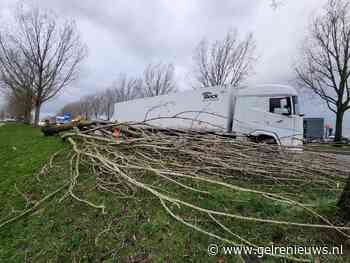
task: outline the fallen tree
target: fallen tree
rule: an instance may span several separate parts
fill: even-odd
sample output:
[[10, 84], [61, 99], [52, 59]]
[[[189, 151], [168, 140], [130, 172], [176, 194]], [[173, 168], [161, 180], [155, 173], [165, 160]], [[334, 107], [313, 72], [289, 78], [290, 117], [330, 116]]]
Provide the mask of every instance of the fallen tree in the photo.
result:
[[[145, 123], [141, 124], [114, 124], [92, 127], [84, 132], [77, 129], [62, 136], [72, 145], [74, 154], [71, 160], [71, 182], [67, 194], [77, 201], [82, 202], [105, 213], [106, 209], [105, 204], [95, 204], [76, 195], [74, 190], [79, 180], [81, 167], [85, 165], [92, 167], [98, 188], [123, 197], [129, 196], [140, 190], [145, 191], [158, 198], [163, 209], [177, 221], [193, 229], [211, 237], [232, 245], [257, 247], [262, 244], [256, 244], [233, 232], [228, 225], [228, 220], [284, 226], [334, 231], [345, 238], [350, 238], [349, 227], [342, 225], [335, 225], [327, 218], [318, 213], [308, 204], [301, 199], [288, 197], [288, 193], [276, 193], [244, 187], [226, 181], [230, 179], [257, 183], [261, 185], [284, 185], [292, 189], [315, 188], [327, 191], [337, 190], [345, 184], [348, 174], [348, 164], [339, 162], [333, 155], [308, 152], [296, 153], [277, 146], [240, 141], [216, 134], [207, 134], [194, 131], [168, 130], [160, 130]], [[219, 189], [252, 194], [269, 201], [301, 209], [310, 215], [310, 222], [285, 221], [272, 218], [263, 218], [233, 213], [224, 210], [209, 208], [197, 201], [201, 199], [210, 199]], [[218, 233], [215, 229], [202, 227], [181, 216], [183, 209], [188, 213], [204, 215], [222, 232]], [[175, 193], [167, 191], [169, 184], [175, 185], [185, 193], [194, 193], [190, 201], [181, 194], [181, 190]], [[310, 258], [279, 255], [274, 257], [286, 258], [299, 262], [310, 262]]]
[[[312, 245], [306, 233], [333, 233], [345, 240], [350, 238], [350, 227], [334, 220], [318, 210], [318, 201], [311, 203], [309, 199], [305, 199], [305, 192], [318, 193], [340, 192], [347, 181], [350, 164], [336, 159], [334, 155], [309, 152], [294, 152], [288, 149], [275, 145], [258, 144], [231, 138], [222, 134], [157, 128], [145, 123], [112, 123], [90, 122], [85, 124], [81, 122], [70, 127], [61, 137], [73, 147], [67, 158], [70, 159], [70, 180], [13, 218], [7, 218], [0, 221], [0, 229], [5, 227], [29, 215], [61, 192], [67, 190], [60, 200], [69, 197], [104, 213], [110, 213], [113, 207], [87, 199], [80, 188], [88, 175], [95, 189], [111, 194], [117, 199], [138, 198], [140, 191], [159, 201], [159, 207], [175, 220], [189, 228], [228, 245], [233, 245], [238, 247], [249, 246], [255, 248], [265, 246], [273, 241], [267, 230], [266, 237], [260, 238], [252, 237], [240, 229], [232, 226], [242, 225], [264, 233], [268, 227], [297, 233], [298, 237], [304, 235], [308, 246]], [[263, 200], [262, 204], [269, 207], [282, 207], [293, 212], [281, 217], [278, 213], [262, 214], [249, 210], [245, 213], [236, 209], [229, 198], [233, 196], [244, 199], [246, 207], [250, 207], [256, 199]], [[289, 255], [275, 254], [274, 257], [300, 262], [311, 262], [312, 255]], [[48, 165], [43, 168], [42, 173], [47, 174], [50, 169], [55, 169], [53, 164], [58, 152], [50, 158]], [[303, 217], [292, 214], [303, 212]], [[328, 244], [322, 239], [321, 244]], [[225, 201], [230, 205], [225, 207]], [[237, 256], [243, 262], [244, 258]], [[256, 228], [261, 225], [265, 228]]]

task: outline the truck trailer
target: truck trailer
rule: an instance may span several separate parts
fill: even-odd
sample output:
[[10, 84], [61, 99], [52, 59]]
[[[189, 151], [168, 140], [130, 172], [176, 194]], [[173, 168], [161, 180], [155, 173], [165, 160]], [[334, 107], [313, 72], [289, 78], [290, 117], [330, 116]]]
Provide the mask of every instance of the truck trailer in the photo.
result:
[[298, 93], [293, 87], [284, 85], [259, 85], [241, 88], [236, 88], [229, 86], [223, 86], [204, 88], [147, 98], [143, 98], [122, 102], [115, 104], [113, 120], [120, 122], [147, 123], [161, 128], [186, 129], [228, 134], [242, 138], [246, 138], [258, 142], [273, 143], [290, 147], [297, 147], [303, 144], [303, 116], [300, 112], [298, 101]]

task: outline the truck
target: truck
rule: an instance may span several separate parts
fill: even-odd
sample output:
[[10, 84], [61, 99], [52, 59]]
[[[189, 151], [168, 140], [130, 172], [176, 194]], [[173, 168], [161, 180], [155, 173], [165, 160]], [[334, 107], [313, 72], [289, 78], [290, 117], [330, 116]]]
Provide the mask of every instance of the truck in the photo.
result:
[[272, 85], [258, 85], [239, 88], [230, 86], [222, 86], [203, 88], [163, 95], [126, 101], [115, 104], [112, 120], [120, 122], [147, 123], [163, 129], [187, 129], [225, 134], [238, 138], [243, 138], [260, 143], [276, 144], [289, 147], [300, 147], [303, 143], [303, 115], [300, 111], [298, 94], [295, 88], [285, 85], [270, 84]]

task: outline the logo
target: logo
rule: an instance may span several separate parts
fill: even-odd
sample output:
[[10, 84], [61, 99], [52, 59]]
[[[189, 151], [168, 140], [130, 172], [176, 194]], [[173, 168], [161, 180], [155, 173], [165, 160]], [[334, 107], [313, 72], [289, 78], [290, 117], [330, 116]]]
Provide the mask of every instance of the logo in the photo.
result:
[[206, 100], [210, 100], [214, 101], [212, 100], [216, 101], [219, 100], [218, 94], [215, 94], [211, 92], [203, 92], [202, 95], [203, 95], [203, 99]]
[[215, 256], [219, 254], [219, 249], [218, 245], [214, 244], [210, 244], [208, 247], [208, 255], [211, 256]]

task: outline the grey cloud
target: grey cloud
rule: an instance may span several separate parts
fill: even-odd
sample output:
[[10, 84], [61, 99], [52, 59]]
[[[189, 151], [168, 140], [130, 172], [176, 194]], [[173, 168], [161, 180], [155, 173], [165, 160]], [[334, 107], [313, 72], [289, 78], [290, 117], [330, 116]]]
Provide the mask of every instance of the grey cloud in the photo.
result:
[[128, 51], [140, 59], [149, 60], [155, 58], [159, 59], [176, 58], [189, 54], [196, 43], [204, 36], [209, 37], [217, 36], [227, 31], [230, 27], [234, 27], [241, 22], [240, 20], [247, 18], [251, 12], [256, 6], [257, 1], [233, 1], [227, 0], [218, 2], [216, 1], [187, 1], [183, 0], [177, 1], [136, 1], [132, 2], [123, 0], [124, 1], [103, 1], [98, 4], [94, 1], [84, 1], [83, 6], [80, 1], [58, 2], [55, 5], [64, 13], [66, 9], [73, 16], [86, 18], [96, 25], [107, 30], [115, 40], [117, 45], [122, 47], [124, 51]]

